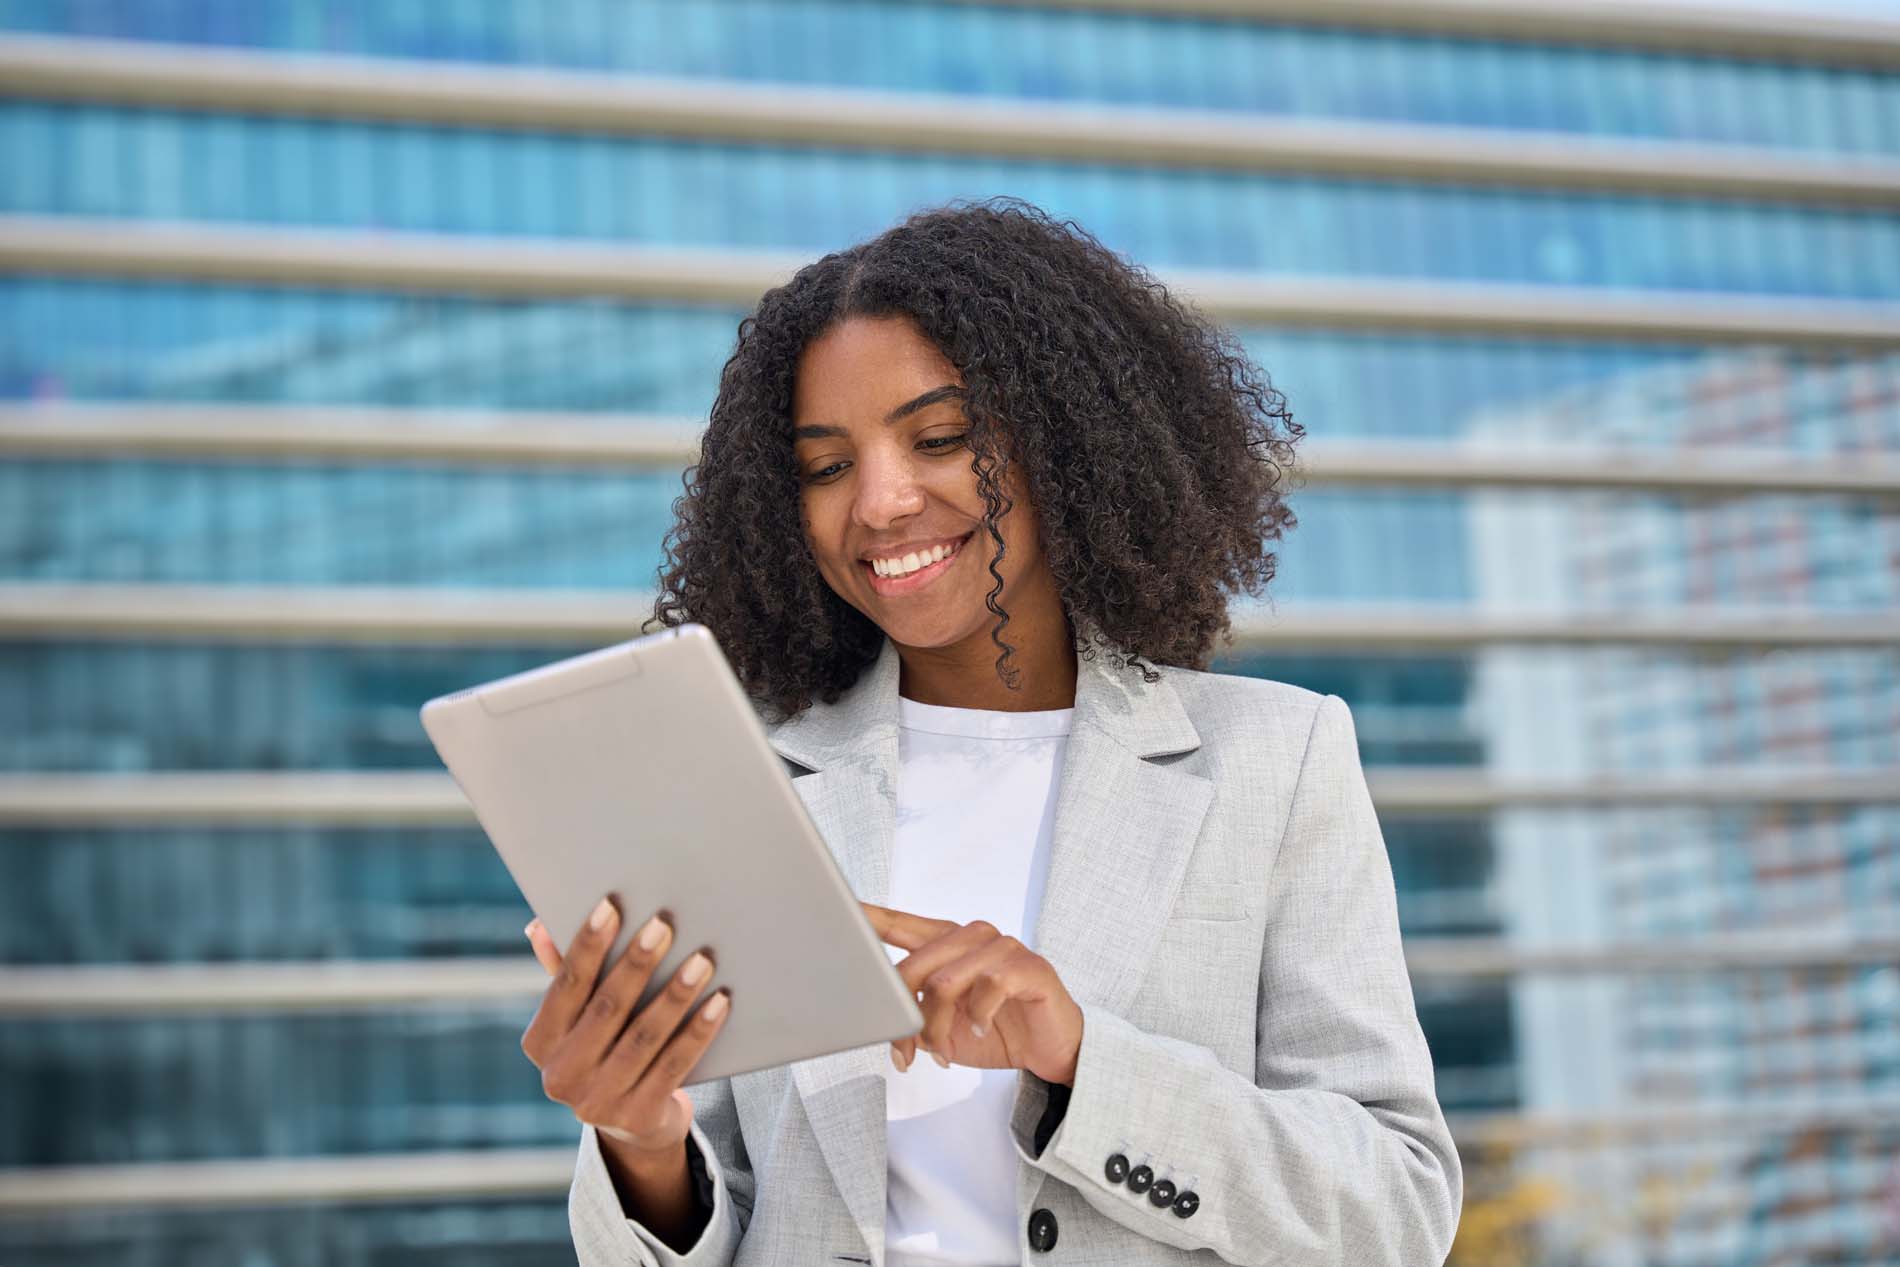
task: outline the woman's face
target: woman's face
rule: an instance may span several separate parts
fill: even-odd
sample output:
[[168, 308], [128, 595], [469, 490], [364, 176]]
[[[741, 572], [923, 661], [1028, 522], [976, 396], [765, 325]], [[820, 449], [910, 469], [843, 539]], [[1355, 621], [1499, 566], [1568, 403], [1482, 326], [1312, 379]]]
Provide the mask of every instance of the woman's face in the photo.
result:
[[[982, 524], [984, 509], [970, 451], [961, 439], [968, 428], [960, 407], [962, 377], [936, 346], [906, 317], [845, 319], [808, 345], [797, 364], [793, 406], [795, 452], [805, 528], [821, 572], [832, 589], [904, 647], [943, 648], [974, 639], [994, 651], [988, 635], [995, 618], [983, 601], [994, 582], [987, 567], [996, 550]], [[1027, 590], [1052, 588], [1026, 494], [1014, 469], [1002, 486], [1015, 505], [996, 525], [1005, 543], [999, 604], [1016, 615]], [[872, 563], [895, 562], [902, 573], [936, 546], [954, 552], [907, 575], [882, 576]]]

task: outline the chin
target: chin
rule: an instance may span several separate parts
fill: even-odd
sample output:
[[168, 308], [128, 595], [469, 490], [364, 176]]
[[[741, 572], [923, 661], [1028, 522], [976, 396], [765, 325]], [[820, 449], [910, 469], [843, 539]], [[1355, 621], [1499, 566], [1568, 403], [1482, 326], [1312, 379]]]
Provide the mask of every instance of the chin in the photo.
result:
[[878, 619], [874, 614], [872, 618], [892, 641], [904, 646], [922, 649], [935, 649], [955, 645], [973, 638], [986, 638], [987, 630], [994, 619], [978, 601], [979, 620], [966, 614], [959, 619], [947, 614], [934, 617], [923, 613]]
[[982, 631], [963, 627], [949, 629], [939, 625], [912, 621], [896, 621], [889, 623], [880, 623], [880, 627], [893, 642], [903, 646], [921, 649], [936, 649], [955, 645], [974, 636], [980, 636]]

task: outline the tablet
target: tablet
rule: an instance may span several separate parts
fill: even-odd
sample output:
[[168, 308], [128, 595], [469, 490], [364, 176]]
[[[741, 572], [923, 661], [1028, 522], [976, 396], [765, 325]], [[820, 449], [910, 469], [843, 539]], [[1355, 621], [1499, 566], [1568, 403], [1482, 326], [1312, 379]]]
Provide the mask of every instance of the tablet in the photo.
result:
[[422, 725], [520, 889], [558, 948], [567, 948], [603, 894], [615, 896], [622, 922], [602, 976], [654, 910], [669, 911], [676, 936], [640, 1005], [702, 944], [712, 949], [716, 970], [701, 994], [725, 986], [733, 999], [727, 1021], [686, 1079], [691, 1084], [915, 1034], [922, 1026], [921, 1013], [807, 812], [734, 672], [706, 626], [686, 624], [429, 700], [421, 710]]

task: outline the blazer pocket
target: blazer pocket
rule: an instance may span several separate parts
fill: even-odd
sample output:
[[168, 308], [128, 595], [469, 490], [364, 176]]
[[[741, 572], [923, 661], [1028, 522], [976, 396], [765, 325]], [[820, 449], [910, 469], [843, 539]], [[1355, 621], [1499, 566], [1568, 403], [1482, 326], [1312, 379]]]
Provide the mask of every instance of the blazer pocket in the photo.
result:
[[1237, 882], [1188, 882], [1178, 890], [1170, 915], [1170, 920], [1238, 921], [1248, 919], [1248, 886]]

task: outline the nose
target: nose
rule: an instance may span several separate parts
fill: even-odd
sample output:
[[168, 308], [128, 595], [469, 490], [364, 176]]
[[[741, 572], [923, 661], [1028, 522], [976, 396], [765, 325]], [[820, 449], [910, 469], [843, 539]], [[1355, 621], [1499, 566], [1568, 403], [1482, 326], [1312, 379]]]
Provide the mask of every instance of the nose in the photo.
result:
[[913, 464], [902, 455], [886, 453], [867, 453], [860, 456], [860, 472], [853, 509], [853, 515], [864, 528], [881, 532], [897, 521], [921, 512], [925, 506], [925, 493]]

